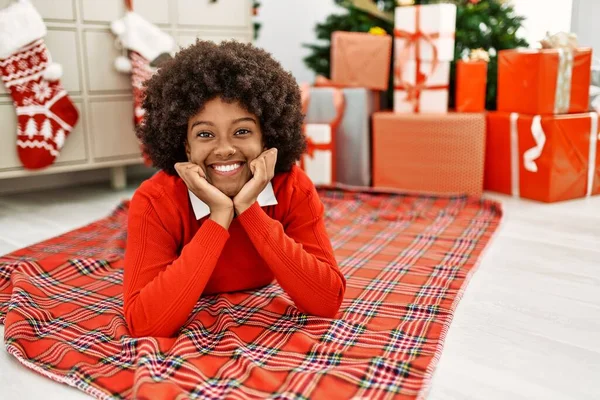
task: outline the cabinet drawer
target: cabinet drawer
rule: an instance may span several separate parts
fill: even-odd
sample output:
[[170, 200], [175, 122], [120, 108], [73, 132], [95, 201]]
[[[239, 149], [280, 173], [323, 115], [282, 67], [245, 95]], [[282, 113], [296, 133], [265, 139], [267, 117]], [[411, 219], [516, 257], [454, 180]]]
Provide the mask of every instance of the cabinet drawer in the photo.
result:
[[[46, 45], [50, 52], [53, 61], [61, 64], [63, 69], [63, 74], [60, 80], [65, 90], [71, 94], [81, 92], [79, 62], [79, 52], [77, 44], [76, 31], [51, 29], [47, 33], [45, 40]], [[0, 96], [10, 97], [10, 96], [4, 85], [0, 82]]]
[[[44, 19], [48, 19], [70, 21], [75, 21], [74, 0], [30, 0], [32, 4], [42, 17]], [[15, 0], [0, 0], [0, 9], [4, 9], [16, 1]]]
[[[16, 134], [17, 130], [16, 125], [17, 119], [13, 104], [0, 104], [0, 120], [4, 124], [3, 130], [6, 134], [0, 136], [0, 169], [17, 168], [22, 166], [17, 153], [16, 140]], [[86, 158], [84, 131], [84, 116], [82, 112], [82, 108], [81, 101], [73, 101], [80, 114], [79, 120], [75, 127], [67, 137], [63, 149], [54, 164], [59, 165], [63, 163], [80, 161], [84, 162]]]
[[90, 91], [113, 91], [118, 90], [126, 92], [131, 92], [130, 75], [119, 72], [114, 67], [114, 60], [121, 54], [114, 45], [115, 39], [111, 32], [107, 31], [88, 31], [84, 33], [86, 59], [88, 75], [87, 80]]
[[95, 100], [90, 103], [90, 134], [92, 141], [93, 156], [95, 159], [102, 158], [129, 156], [141, 156], [141, 150], [134, 132], [133, 119], [133, 104], [131, 99], [125, 100]]
[[242, 32], [231, 33], [203, 32], [199, 32], [195, 34], [189, 33], [182, 33], [177, 35], [177, 44], [180, 48], [184, 48], [190, 45], [195, 43], [196, 39], [198, 38], [202, 40], [210, 40], [218, 43], [224, 40], [236, 40], [242, 42], [251, 42], [251, 33], [249, 32], [246, 33]]
[[251, 5], [249, 0], [220, 0], [216, 2], [209, 0], [178, 0], [177, 4], [177, 8], [178, 23], [185, 25], [195, 25], [211, 27], [225, 27], [250, 28], [251, 24]]
[[[96, 22], [109, 23], [115, 20], [122, 18], [125, 12], [124, 0], [82, 0], [83, 21], [88, 22]], [[134, 10], [150, 22], [158, 24], [169, 24], [169, 0], [136, 0], [133, 2]], [[40, 0], [44, 2], [49, 0]]]
[[60, 80], [63, 87], [69, 94], [81, 92], [79, 61], [79, 48], [77, 44], [76, 31], [60, 30], [48, 30], [48, 32], [45, 40], [53, 61], [60, 63], [63, 69], [63, 74]]
[[30, 0], [33, 5], [45, 20], [46, 19], [73, 21], [75, 20], [74, 0], [54, 0], [50, 1], [46, 0]]

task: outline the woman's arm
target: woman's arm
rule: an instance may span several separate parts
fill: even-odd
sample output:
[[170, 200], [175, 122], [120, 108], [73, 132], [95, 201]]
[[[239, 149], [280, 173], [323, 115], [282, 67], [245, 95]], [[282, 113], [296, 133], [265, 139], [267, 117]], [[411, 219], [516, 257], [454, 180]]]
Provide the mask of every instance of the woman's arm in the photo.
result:
[[168, 337], [174, 335], [185, 322], [204, 289], [212, 273], [229, 235], [226, 229], [212, 220], [206, 220], [189, 243], [184, 246], [179, 255], [179, 243], [174, 237], [176, 225], [170, 227], [165, 225], [172, 222], [165, 214], [161, 219], [151, 200], [145, 194], [135, 193], [130, 205], [127, 244], [124, 271], [124, 310], [126, 321], [133, 336], [151, 336]]
[[273, 272], [280, 285], [290, 296], [300, 310], [309, 314], [326, 317], [334, 317], [338, 311], [344, 295], [346, 282], [337, 265], [329, 238], [326, 231], [323, 218], [324, 208], [312, 183], [302, 174], [296, 174], [298, 181], [293, 194], [289, 214], [284, 222], [285, 230], [282, 223], [269, 217], [257, 202], [238, 216], [239, 220], [258, 252]]

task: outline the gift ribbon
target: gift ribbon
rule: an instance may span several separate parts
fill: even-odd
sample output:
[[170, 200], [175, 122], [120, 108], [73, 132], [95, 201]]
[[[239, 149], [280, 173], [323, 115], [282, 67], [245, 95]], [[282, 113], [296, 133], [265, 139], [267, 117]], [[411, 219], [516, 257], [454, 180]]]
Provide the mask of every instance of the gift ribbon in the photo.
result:
[[520, 176], [519, 171], [519, 164], [518, 160], [519, 156], [518, 145], [518, 123], [517, 125], [519, 114], [517, 113], [510, 113], [510, 129], [511, 159], [511, 192], [514, 197], [520, 197], [520, 184], [519, 180]]
[[[535, 161], [540, 157], [546, 142], [546, 136], [541, 123], [541, 116], [537, 115], [532, 119], [531, 132], [535, 142], [535, 146], [524, 152], [523, 159], [524, 167], [527, 171], [536, 173], [539, 170]], [[519, 198], [520, 182], [519, 170], [518, 131], [518, 113], [511, 113], [510, 118], [511, 163], [511, 177], [512, 195]], [[597, 144], [599, 139], [598, 128], [598, 114], [594, 112], [589, 114], [590, 118], [590, 133], [588, 163], [586, 193], [586, 198], [592, 195], [596, 167], [597, 149]]]
[[[308, 157], [313, 158], [314, 158], [314, 153], [316, 150], [320, 150], [324, 151], [331, 150], [331, 143], [317, 143], [313, 142], [311, 138], [307, 136], [306, 140], [307, 146], [306, 152], [305, 153]], [[302, 165], [302, 160], [301, 163]]]
[[[427, 79], [433, 75], [439, 65], [438, 52], [437, 47], [433, 41], [441, 37], [439, 32], [428, 34], [420, 30], [420, 6], [415, 6], [415, 17], [416, 19], [415, 32], [411, 32], [404, 30], [394, 29], [394, 36], [397, 38], [406, 39], [406, 43], [401, 53], [396, 58], [397, 61], [394, 70], [395, 77], [401, 84], [395, 85], [395, 89], [407, 91], [406, 101], [412, 104], [414, 112], [419, 112], [419, 100], [422, 89], [447, 89], [449, 85], [430, 86], [426, 86]], [[433, 54], [431, 65], [431, 71], [428, 75], [421, 72], [420, 45], [421, 39], [431, 45]], [[415, 49], [416, 73], [416, 80], [414, 85], [402, 80], [402, 72], [406, 63], [409, 59], [409, 52], [413, 46]]]
[[596, 165], [597, 151], [597, 143], [599, 139], [598, 128], [598, 115], [595, 111], [590, 114], [591, 123], [589, 151], [588, 173], [587, 178], [587, 182], [586, 197], [592, 196], [593, 184], [595, 176]]
[[535, 142], [535, 146], [525, 151], [523, 157], [524, 167], [527, 171], [532, 172], [538, 172], [538, 168], [535, 162], [541, 155], [546, 142], [546, 136], [541, 124], [541, 115], [537, 115], [533, 117], [531, 128], [531, 132]]
[[344, 88], [348, 86], [342, 84], [336, 83], [322, 75], [317, 75], [315, 78], [314, 87], [323, 87], [340, 88]]
[[572, 49], [568, 48], [558, 48], [559, 61], [555, 97], [554, 113], [559, 114], [568, 113], [570, 103], [570, 99], [572, 79], [574, 54]]

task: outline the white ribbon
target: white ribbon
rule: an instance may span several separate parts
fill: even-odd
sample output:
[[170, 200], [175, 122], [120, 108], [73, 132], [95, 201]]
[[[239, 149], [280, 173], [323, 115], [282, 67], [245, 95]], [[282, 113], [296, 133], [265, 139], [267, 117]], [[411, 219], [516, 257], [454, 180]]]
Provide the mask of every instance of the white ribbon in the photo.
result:
[[523, 158], [524, 167], [527, 171], [532, 172], [537, 172], [538, 170], [537, 164], [535, 162], [540, 156], [543, 150], [546, 140], [546, 136], [543, 130], [541, 123], [541, 116], [537, 115], [532, 118], [531, 132], [536, 144], [535, 146], [529, 149], [524, 153]]
[[588, 197], [592, 195], [593, 185], [595, 174], [596, 167], [597, 147], [597, 143], [599, 139], [598, 130], [598, 114], [593, 111], [590, 115], [590, 133], [589, 154], [587, 184], [586, 196]]
[[[531, 133], [537, 145], [525, 151], [523, 158], [524, 168], [530, 172], [538, 172], [538, 168], [535, 162], [540, 156], [545, 145], [546, 137], [541, 124], [541, 116], [537, 115], [533, 119], [531, 127]], [[600, 139], [598, 132], [598, 114], [594, 112], [590, 114], [590, 134], [586, 196], [588, 197], [592, 195], [596, 167], [597, 149], [597, 144]], [[511, 167], [512, 193], [514, 197], [519, 197], [519, 178], [518, 147], [518, 129], [517, 127], [518, 113], [511, 113], [511, 126], [510, 130], [511, 136]]]
[[568, 113], [570, 102], [571, 87], [573, 71], [573, 65], [574, 57], [573, 50], [565, 48], [558, 48], [559, 61], [559, 65], [557, 73], [557, 78], [555, 96], [554, 114], [561, 114]]
[[518, 160], [519, 156], [518, 141], [518, 127], [517, 123], [519, 114], [514, 112], [510, 114], [510, 132], [511, 154], [511, 192], [514, 197], [520, 197], [519, 168], [519, 164]]

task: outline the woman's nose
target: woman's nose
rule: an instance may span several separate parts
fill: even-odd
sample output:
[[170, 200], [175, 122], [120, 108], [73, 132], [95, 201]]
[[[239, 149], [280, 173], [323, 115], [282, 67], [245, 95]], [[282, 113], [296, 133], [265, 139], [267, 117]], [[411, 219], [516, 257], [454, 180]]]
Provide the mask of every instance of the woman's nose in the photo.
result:
[[229, 140], [220, 140], [215, 150], [215, 155], [222, 158], [228, 158], [232, 156], [236, 153], [236, 149], [235, 148]]

